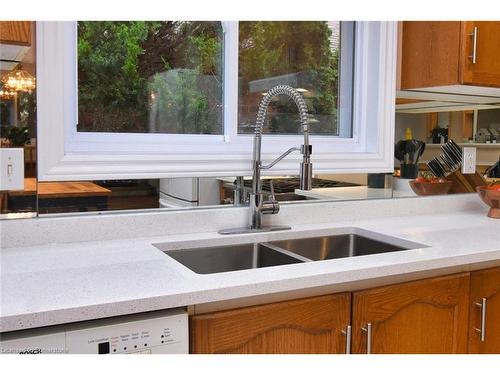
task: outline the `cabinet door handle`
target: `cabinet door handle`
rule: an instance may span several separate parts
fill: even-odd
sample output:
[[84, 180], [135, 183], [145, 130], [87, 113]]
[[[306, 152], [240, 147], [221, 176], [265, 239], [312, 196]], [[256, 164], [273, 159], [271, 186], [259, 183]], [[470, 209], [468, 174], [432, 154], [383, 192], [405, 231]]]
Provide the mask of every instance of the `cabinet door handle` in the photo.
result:
[[366, 354], [371, 354], [372, 348], [372, 341], [371, 343], [372, 337], [372, 323], [367, 323], [366, 328], [364, 327], [361, 328], [364, 333], [365, 331], [366, 335]]
[[472, 64], [476, 64], [477, 58], [477, 42], [478, 28], [476, 27], [474, 27], [473, 32], [468, 35], [472, 37], [472, 55], [469, 56], [472, 62]]
[[480, 341], [483, 342], [485, 341], [486, 327], [486, 306], [487, 300], [486, 298], [482, 298], [481, 303], [476, 302], [475, 305], [480, 309], [481, 313], [481, 328], [475, 328], [475, 330], [479, 333], [480, 337]]
[[342, 334], [346, 336], [346, 343], [345, 347], [346, 347], [345, 353], [347, 354], [351, 354], [351, 342], [352, 330], [352, 326], [350, 325], [348, 325], [345, 330], [341, 330]]

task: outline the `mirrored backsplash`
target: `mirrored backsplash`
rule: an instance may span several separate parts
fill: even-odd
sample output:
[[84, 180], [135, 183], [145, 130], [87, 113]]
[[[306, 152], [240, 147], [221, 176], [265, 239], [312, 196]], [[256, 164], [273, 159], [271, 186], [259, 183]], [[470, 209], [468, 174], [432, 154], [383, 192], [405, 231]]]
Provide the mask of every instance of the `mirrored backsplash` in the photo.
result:
[[[8, 191], [4, 192], [1, 209], [4, 219], [8, 214], [31, 213], [39, 215], [134, 210], [167, 209], [181, 209], [220, 206], [238, 206], [247, 205], [252, 186], [251, 177], [241, 176], [237, 177], [199, 177], [138, 180], [62, 181], [42, 182], [33, 177], [25, 177], [24, 189]], [[322, 200], [379, 199], [393, 197], [391, 174], [344, 174], [342, 175], [316, 175], [313, 179], [313, 189], [309, 191], [299, 190], [299, 176], [276, 176], [263, 178], [263, 187], [264, 199], [271, 198], [273, 191], [275, 197], [280, 203], [289, 202], [301, 203]]]
[[[0, 191], [0, 218], [44, 216], [48, 215], [117, 212], [132, 210], [173, 210], [209, 207], [233, 207], [247, 205], [252, 187], [251, 170], [246, 176], [173, 178], [132, 180], [56, 181], [39, 181], [37, 170], [38, 161], [36, 111], [36, 43], [34, 22], [1, 22], [3, 26], [0, 47], [0, 147], [3, 170]], [[83, 22], [78, 25], [79, 44], [80, 114], [79, 131], [216, 134], [221, 134], [221, 94], [220, 77], [222, 73], [221, 54], [221, 24], [216, 22], [192, 22], [184, 24], [182, 30], [176, 22], [126, 23], [140, 26], [143, 44], [149, 48], [139, 62], [140, 85], [119, 87], [134, 97], [120, 96], [123, 100], [118, 102], [109, 93], [110, 85], [100, 79], [103, 68], [88, 53], [87, 46], [99, 46], [103, 41], [97, 37], [104, 27], [116, 30], [120, 23]], [[341, 39], [353, 30], [332, 21], [328, 22], [240, 22], [240, 73], [243, 86], [239, 98], [239, 133], [250, 133], [258, 102], [274, 80], [264, 78], [270, 75], [298, 87], [306, 99], [314, 104], [310, 109], [315, 113], [317, 134], [340, 135], [336, 122], [338, 82], [334, 80], [338, 67], [338, 49]], [[442, 143], [451, 139], [461, 147], [476, 148], [477, 172], [489, 182], [500, 178], [500, 109], [423, 113], [395, 113], [395, 145], [404, 144], [407, 139], [426, 144], [418, 158], [411, 153], [413, 162], [412, 178], [428, 171], [427, 163], [442, 154]], [[399, 157], [395, 151], [395, 173], [366, 174], [314, 174], [312, 191], [299, 190], [299, 176], [263, 177], [263, 198], [267, 200], [274, 196], [280, 203], [299, 204], [311, 202], [416, 197], [409, 184], [410, 178], [401, 173], [401, 164], [409, 164], [404, 155], [411, 155], [402, 149]], [[323, 49], [329, 53], [320, 56], [324, 66], [317, 78], [326, 71], [330, 81], [313, 79], [307, 72], [319, 61], [312, 55], [290, 54], [293, 46], [311, 43], [312, 38], [297, 39], [294, 32], [303, 28], [322, 37]], [[290, 114], [286, 102], [276, 101], [271, 112], [272, 119], [263, 133], [295, 134], [297, 113]], [[156, 43], [154, 36], [158, 33], [164, 36], [177, 29], [179, 41], [189, 35], [169, 64], [154, 59], [156, 51], [170, 51], [167, 45]], [[283, 56], [283, 65], [256, 66], [253, 56], [260, 55], [276, 43], [283, 46], [278, 52]], [[267, 28], [280, 29], [280, 38], [263, 40], [261, 45], [249, 44], [247, 40]], [[182, 85], [185, 90], [180, 97], [172, 97], [162, 83]], [[193, 41], [206, 36], [212, 47], [206, 57]], [[136, 125], [138, 117], [147, 129], [127, 127], [125, 119]], [[333, 89], [332, 96], [325, 96], [323, 84], [328, 81]], [[116, 49], [125, 48], [123, 40], [113, 37]], [[208, 128], [206, 119], [217, 125]], [[183, 109], [194, 108], [197, 115]], [[250, 163], [252, 150], [248, 149], [248, 159]], [[109, 53], [102, 62], [115, 55]], [[16, 28], [9, 28], [7, 24], [16, 24]], [[352, 130], [345, 128], [346, 135]]]

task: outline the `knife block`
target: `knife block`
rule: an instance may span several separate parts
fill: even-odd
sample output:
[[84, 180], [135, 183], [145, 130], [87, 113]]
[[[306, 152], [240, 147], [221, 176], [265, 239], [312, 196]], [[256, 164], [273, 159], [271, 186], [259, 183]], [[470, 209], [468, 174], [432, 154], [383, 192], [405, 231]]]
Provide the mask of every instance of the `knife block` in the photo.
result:
[[475, 193], [478, 186], [486, 185], [487, 184], [483, 176], [476, 171], [474, 174], [462, 174], [460, 170], [457, 170], [446, 176], [446, 180], [447, 179], [454, 182], [450, 190], [450, 193]]

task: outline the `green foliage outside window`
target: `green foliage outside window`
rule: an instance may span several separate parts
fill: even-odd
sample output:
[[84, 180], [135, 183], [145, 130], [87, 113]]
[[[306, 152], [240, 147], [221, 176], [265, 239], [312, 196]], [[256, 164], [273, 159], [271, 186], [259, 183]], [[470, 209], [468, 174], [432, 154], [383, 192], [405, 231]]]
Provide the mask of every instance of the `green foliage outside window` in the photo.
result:
[[[240, 66], [240, 75], [247, 82], [272, 77], [282, 76], [294, 72], [300, 73], [306, 78], [304, 84], [313, 94], [306, 97], [310, 113], [318, 119], [322, 118], [325, 120], [312, 123], [311, 128], [314, 133], [337, 133], [337, 127], [336, 120], [337, 116], [338, 84], [339, 80], [338, 73], [339, 49], [331, 46], [330, 39], [332, 32], [327, 22], [317, 21], [295, 21], [277, 22], [261, 21], [259, 22], [240, 22], [239, 33], [239, 48], [240, 62], [244, 61]], [[297, 133], [298, 121], [291, 121], [299, 116], [281, 115], [276, 115], [271, 118], [270, 128], [272, 133]], [[295, 105], [287, 98], [271, 104], [275, 112], [283, 114], [297, 113]], [[248, 92], [249, 88], [244, 86], [243, 93]]]
[[[213, 118], [212, 123], [221, 121], [216, 119], [218, 109], [214, 104], [215, 114], [211, 115], [208, 100], [220, 101], [222, 85], [215, 86], [211, 97], [199, 90], [197, 81], [207, 76], [219, 76], [218, 82], [222, 81], [219, 61], [221, 57], [220, 26], [217, 22], [144, 22], [140, 21], [120, 22], [101, 22], [87, 21], [78, 23], [78, 74], [79, 124], [79, 131], [193, 133], [210, 133], [211, 129], [208, 118]], [[167, 116], [170, 123], [158, 125], [150, 116], [153, 105], [157, 110], [169, 108], [176, 113], [172, 116]], [[176, 79], [170, 82], [173, 86], [169, 89], [161, 79], [171, 70], [184, 71]], [[214, 124], [215, 129], [222, 124]], [[162, 102], [156, 102], [160, 97]]]
[[[143, 133], [152, 132], [190, 134], [222, 134], [222, 32], [220, 22], [193, 22], [171, 21], [164, 22], [124, 21], [86, 21], [78, 23], [78, 87], [79, 131], [134, 132]], [[336, 119], [338, 83], [338, 50], [331, 48], [330, 41], [331, 31], [326, 22], [240, 22], [240, 60], [241, 94], [248, 92], [247, 82], [297, 72], [306, 72], [314, 95], [307, 97], [310, 113], [320, 115], [328, 115], [330, 119]], [[271, 124], [276, 132], [289, 132], [289, 116], [276, 116]], [[287, 100], [272, 103], [276, 112], [295, 113], [296, 109]], [[332, 133], [331, 121], [316, 123], [315, 133]]]

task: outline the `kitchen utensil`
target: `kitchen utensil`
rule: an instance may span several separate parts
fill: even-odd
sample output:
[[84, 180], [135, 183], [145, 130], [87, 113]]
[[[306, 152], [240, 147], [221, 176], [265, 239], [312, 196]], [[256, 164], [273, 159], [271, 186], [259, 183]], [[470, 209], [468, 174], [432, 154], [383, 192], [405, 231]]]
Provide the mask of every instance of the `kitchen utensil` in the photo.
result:
[[413, 159], [412, 157], [413, 164], [417, 164], [417, 163], [419, 159], [422, 155], [425, 150], [425, 146], [426, 146], [425, 142], [417, 141], [418, 143], [417, 149], [415, 153]]
[[499, 157], [499, 161], [498, 161], [493, 165], [489, 167], [486, 171], [486, 173], [487, 177], [492, 178], [500, 178], [500, 155]]
[[453, 140], [449, 140], [446, 144], [443, 144], [441, 148], [443, 152], [443, 153], [447, 158], [449, 160], [455, 165], [455, 169], [459, 168], [462, 162], [463, 158], [462, 150], [459, 147]]
[[404, 154], [401, 141], [395, 144], [395, 150], [394, 154], [396, 158], [396, 159], [400, 161], [400, 163], [403, 163], [404, 159]]
[[433, 182], [418, 182], [413, 180], [408, 182], [413, 191], [418, 195], [436, 195], [447, 194], [452, 186], [453, 185], [453, 181]]
[[488, 213], [488, 217], [500, 219], [500, 191], [486, 188], [488, 186], [480, 186], [476, 188], [479, 195], [483, 202], [490, 206], [490, 209]]
[[406, 128], [405, 140], [399, 140], [395, 146], [395, 156], [400, 162], [400, 172], [401, 178], [405, 178], [409, 179], [416, 178], [418, 174], [418, 160], [422, 154], [425, 149], [425, 143], [412, 138], [411, 128]]
[[437, 157], [435, 157], [428, 162], [427, 165], [430, 171], [437, 177], [445, 177], [447, 173], [445, 169]]
[[404, 162], [407, 164], [415, 164], [418, 160], [418, 159], [422, 154], [425, 148], [425, 143], [412, 138], [411, 128], [406, 128], [405, 139], [397, 142], [395, 146], [395, 156], [400, 162]]
[[445, 169], [447, 174], [451, 173], [458, 169], [459, 165], [458, 167], [455, 162], [448, 157], [447, 155], [443, 154], [439, 155], [438, 156], [438, 160], [440, 160]]
[[475, 192], [477, 187], [485, 184], [486, 183], [483, 176], [478, 173], [468, 174], [461, 174], [461, 166], [463, 158], [463, 153], [461, 148], [451, 139], [449, 141], [441, 146], [442, 153], [427, 163], [429, 170], [437, 177], [444, 177], [454, 182], [450, 192], [455, 193], [460, 193]]

